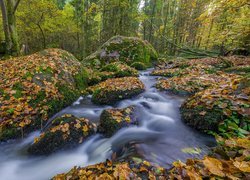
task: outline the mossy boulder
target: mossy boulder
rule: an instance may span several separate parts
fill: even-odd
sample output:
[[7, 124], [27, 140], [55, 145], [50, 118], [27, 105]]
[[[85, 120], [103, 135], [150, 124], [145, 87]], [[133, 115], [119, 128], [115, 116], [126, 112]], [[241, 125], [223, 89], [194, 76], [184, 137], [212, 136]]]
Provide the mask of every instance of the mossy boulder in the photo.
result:
[[95, 124], [90, 123], [89, 120], [82, 118], [77, 118], [71, 115], [64, 115], [60, 117], [53, 120], [51, 126], [37, 138], [35, 138], [34, 143], [28, 148], [28, 152], [33, 155], [48, 155], [57, 151], [64, 149], [69, 149], [75, 147], [85, 141], [87, 138], [95, 133]]
[[0, 141], [21, 137], [34, 130], [38, 129], [55, 113], [64, 107], [69, 105], [77, 99], [81, 93], [87, 86], [88, 74], [80, 62], [71, 54], [63, 50], [57, 49], [48, 49], [31, 55], [8, 59], [0, 62], [1, 71], [0, 82]]
[[140, 62], [135, 62], [130, 65], [130, 66], [138, 70], [146, 70], [147, 68], [147, 67], [144, 63]]
[[119, 62], [115, 62], [104, 66], [100, 71], [103, 72], [114, 72], [113, 77], [125, 77], [134, 76], [138, 76], [139, 74], [137, 70], [123, 63]]
[[138, 122], [134, 114], [135, 107], [131, 106], [123, 109], [107, 109], [103, 111], [100, 117], [100, 125], [98, 126], [98, 130], [99, 132], [104, 134], [109, 137], [110, 137], [114, 134], [120, 129], [124, 127], [127, 127], [131, 125], [137, 125], [138, 123]]
[[111, 78], [126, 77], [135, 77], [139, 76], [139, 72], [135, 69], [129, 66], [124, 63], [119, 62], [115, 62], [106, 65], [100, 69], [99, 70], [93, 69], [88, 69], [89, 75], [88, 85], [94, 85], [98, 83], [106, 80]]
[[94, 53], [89, 56], [83, 60], [83, 63], [92, 67], [100, 68], [101, 67], [112, 62], [116, 62], [118, 61], [123, 62], [129, 65], [133, 64], [135, 62], [139, 62], [143, 63], [146, 67], [152, 66], [153, 63], [157, 61], [158, 57], [157, 53], [151, 44], [138, 38], [132, 37], [114, 36], [116, 37], [113, 37], [105, 43]]
[[221, 84], [215, 85], [203, 91], [199, 92], [187, 99], [184, 103], [181, 108], [181, 112], [184, 122], [193, 127], [199, 130], [206, 131], [211, 130], [216, 132], [225, 133], [236, 133], [241, 134], [246, 132], [244, 131], [250, 131], [250, 120], [249, 105], [250, 103], [249, 78], [239, 78], [238, 76], [234, 75], [236, 79], [232, 79]]
[[218, 128], [220, 123], [223, 122], [223, 121], [225, 117], [222, 112], [218, 109], [212, 109], [214, 110], [209, 109], [205, 109], [207, 108], [202, 106], [200, 107], [192, 108], [188, 108], [183, 105], [180, 110], [184, 122], [188, 125], [198, 130], [205, 132], [211, 131], [218, 132]]
[[125, 99], [130, 98], [141, 93], [145, 90], [145, 87], [143, 83], [136, 77], [122, 77], [124, 78], [119, 78], [109, 79], [96, 85], [96, 86], [89, 88], [90, 89], [88, 90], [93, 92], [92, 99], [92, 101], [97, 104], [113, 104], [121, 100]]

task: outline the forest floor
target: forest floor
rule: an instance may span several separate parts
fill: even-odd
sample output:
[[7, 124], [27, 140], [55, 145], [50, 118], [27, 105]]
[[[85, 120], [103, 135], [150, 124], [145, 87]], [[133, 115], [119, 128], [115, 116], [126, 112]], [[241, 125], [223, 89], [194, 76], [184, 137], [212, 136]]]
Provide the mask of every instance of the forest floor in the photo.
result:
[[218, 145], [212, 149], [210, 154], [201, 159], [188, 159], [185, 163], [178, 161], [173, 163], [172, 169], [165, 169], [142, 159], [133, 157], [125, 160], [115, 161], [107, 161], [103, 163], [82, 168], [75, 167], [67, 173], [55, 176], [54, 179], [94, 179], [97, 177], [107, 179], [119, 178], [124, 179], [146, 178], [153, 179], [202, 179], [206, 178], [225, 179], [250, 179], [250, 123], [249, 119], [250, 113], [250, 103], [249, 99], [250, 93], [250, 57], [239, 57], [233, 56], [231, 57], [195, 59], [189, 60], [181, 59], [165, 61], [158, 65], [152, 73], [154, 75], [168, 77], [168, 79], [160, 78], [155, 86], [160, 90], [169, 91], [181, 95], [188, 96], [181, 108], [182, 117], [185, 123], [192, 127], [207, 133], [213, 134], [216, 137]]
[[[188, 159], [186, 163], [180, 162], [174, 162], [171, 169], [165, 169], [140, 158], [130, 157], [123, 160], [117, 160], [114, 156], [112, 161], [108, 161], [95, 165], [84, 167], [74, 168], [67, 173], [58, 175], [53, 179], [93, 179], [97, 177], [105, 179], [119, 178], [164, 179], [199, 179], [208, 178], [249, 179], [250, 167], [250, 99], [250, 57], [230, 56], [232, 57], [194, 59], [190, 60], [179, 58], [171, 60], [163, 60], [156, 65], [151, 75], [160, 76], [155, 86], [162, 91], [166, 91], [187, 97], [180, 109], [183, 121], [188, 125], [200, 131], [214, 135], [217, 139], [219, 145], [212, 149], [210, 154], [201, 159]], [[124, 62], [109, 63], [100, 69], [89, 70], [68, 52], [57, 49], [49, 49], [27, 56], [5, 60], [0, 62], [0, 106], [0, 142], [15, 138], [23, 138], [27, 134], [43, 127], [52, 115], [71, 104], [83, 93], [93, 94], [92, 101], [97, 104], [112, 104], [141, 93], [145, 88], [142, 82], [137, 78], [138, 71], [126, 64], [126, 57]], [[33, 144], [36, 153], [40, 154], [39, 144], [50, 148], [46, 152], [50, 153], [63, 148], [65, 144], [72, 143], [72, 138], [76, 141], [74, 145], [80, 145], [85, 138], [94, 133], [95, 125], [84, 119], [79, 119], [70, 116], [59, 118], [59, 121], [53, 121], [49, 130], [41, 135]], [[132, 121], [129, 115], [131, 110], [124, 110], [125, 115], [115, 110], [107, 113], [119, 118], [111, 121], [107, 126], [113, 125], [115, 130], [122, 128], [121, 124], [130, 125]], [[138, 69], [146, 65], [141, 62], [135, 66], [141, 65]], [[123, 48], [120, 52], [126, 52]], [[94, 85], [88, 89], [88, 85]], [[104, 123], [102, 128], [107, 127]], [[97, 61], [98, 66], [101, 63]]]

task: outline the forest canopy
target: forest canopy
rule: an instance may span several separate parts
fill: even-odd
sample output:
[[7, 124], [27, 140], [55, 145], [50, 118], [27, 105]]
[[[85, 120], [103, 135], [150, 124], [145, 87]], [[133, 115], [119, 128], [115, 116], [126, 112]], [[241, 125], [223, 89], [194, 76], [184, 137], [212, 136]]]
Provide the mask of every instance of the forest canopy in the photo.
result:
[[[16, 0], [15, 12], [8, 17], [16, 27], [14, 31], [16, 37], [18, 47], [14, 47], [20, 49], [22, 54], [29, 54], [45, 48], [57, 47], [70, 51], [78, 57], [85, 57], [95, 51], [99, 46], [112, 37], [116, 35], [130, 36], [139, 37], [150, 42], [161, 54], [176, 55], [187, 51], [187, 49], [201, 49], [205, 50], [226, 52], [235, 49], [249, 49], [250, 20], [249, 1], [245, 0]], [[1, 31], [0, 37], [2, 54], [6, 40], [4, 31]], [[1, 29], [5, 28], [3, 18], [1, 18]], [[6, 3], [8, 13], [9, 1], [1, 0]]]

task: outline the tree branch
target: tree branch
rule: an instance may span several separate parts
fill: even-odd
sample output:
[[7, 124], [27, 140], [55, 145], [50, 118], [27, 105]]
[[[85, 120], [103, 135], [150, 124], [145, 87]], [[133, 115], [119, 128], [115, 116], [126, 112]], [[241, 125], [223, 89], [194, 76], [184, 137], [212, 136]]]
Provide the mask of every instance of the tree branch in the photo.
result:
[[14, 15], [16, 11], [19, 4], [21, 0], [17, 0], [17, 1], [14, 6], [12, 14], [13, 13]]

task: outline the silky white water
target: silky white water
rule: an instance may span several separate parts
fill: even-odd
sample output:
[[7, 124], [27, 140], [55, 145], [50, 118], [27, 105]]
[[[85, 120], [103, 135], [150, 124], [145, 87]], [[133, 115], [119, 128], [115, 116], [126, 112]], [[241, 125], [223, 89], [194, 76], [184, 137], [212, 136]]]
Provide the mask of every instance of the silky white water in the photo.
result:
[[[53, 154], [47, 157], [32, 157], [26, 154], [26, 149], [33, 141], [34, 137], [38, 136], [40, 132], [35, 132], [29, 135], [26, 139], [18, 141], [11, 141], [0, 144], [0, 180], [45, 180], [50, 178], [59, 173], [65, 172], [76, 166], [85, 166], [104, 161], [110, 157], [114, 151], [125, 157], [128, 152], [122, 151], [123, 147], [129, 143], [135, 145], [137, 152], [149, 161], [167, 167], [175, 160], [180, 160], [184, 161], [188, 158], [193, 157], [201, 157], [208, 152], [208, 147], [214, 145], [214, 138], [200, 133], [188, 127], [181, 121], [179, 108], [184, 98], [172, 95], [164, 92], [160, 92], [153, 87], [156, 82], [156, 77], [149, 76], [150, 70], [141, 72], [140, 78], [146, 87], [146, 91], [138, 96], [131, 99], [121, 101], [114, 106], [97, 106], [91, 103], [91, 97], [81, 97], [74, 103], [54, 116], [59, 116], [63, 114], [72, 114], [78, 117], [84, 117], [89, 119], [93, 122], [98, 123], [101, 112], [105, 109], [110, 108], [124, 108], [131, 105], [136, 106], [136, 115], [139, 120], [139, 125], [122, 129], [110, 138], [105, 138], [99, 134], [93, 136], [77, 148], [69, 151], [65, 151]], [[201, 154], [189, 154], [182, 151], [186, 148], [196, 148], [201, 150]]]

